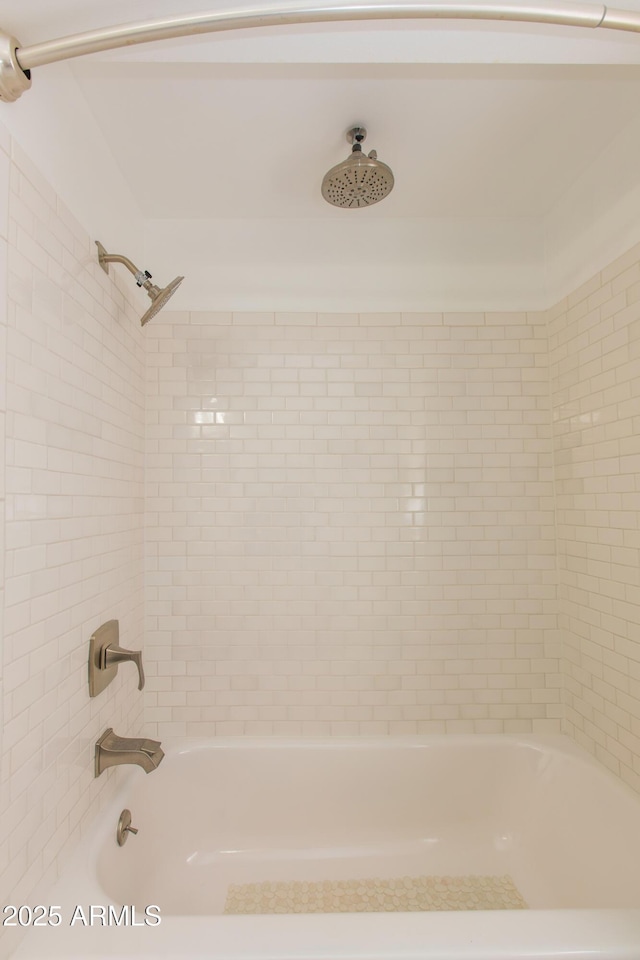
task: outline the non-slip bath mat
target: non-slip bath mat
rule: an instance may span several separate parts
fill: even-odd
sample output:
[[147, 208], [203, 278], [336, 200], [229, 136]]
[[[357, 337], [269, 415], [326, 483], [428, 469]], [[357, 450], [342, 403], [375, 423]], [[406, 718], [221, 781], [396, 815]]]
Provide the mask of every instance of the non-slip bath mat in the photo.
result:
[[510, 876], [432, 876], [312, 882], [283, 881], [230, 885], [224, 910], [226, 914], [380, 912], [526, 909], [527, 905]]

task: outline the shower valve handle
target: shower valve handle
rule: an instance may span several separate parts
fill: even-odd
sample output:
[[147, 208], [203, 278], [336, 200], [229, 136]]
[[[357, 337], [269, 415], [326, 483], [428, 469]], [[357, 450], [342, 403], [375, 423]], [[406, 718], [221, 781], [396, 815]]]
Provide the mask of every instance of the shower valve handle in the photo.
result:
[[142, 651], [133, 651], [122, 648], [117, 643], [113, 643], [102, 649], [102, 660], [101, 667], [104, 669], [110, 666], [129, 661], [134, 662], [137, 666], [139, 678], [138, 690], [143, 690], [145, 683], [145, 679], [142, 661]]

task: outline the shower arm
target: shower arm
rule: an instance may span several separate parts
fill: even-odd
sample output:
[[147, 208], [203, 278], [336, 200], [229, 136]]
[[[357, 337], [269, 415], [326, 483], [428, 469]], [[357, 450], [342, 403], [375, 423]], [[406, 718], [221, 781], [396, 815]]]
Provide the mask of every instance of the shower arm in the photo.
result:
[[501, 3], [477, 2], [446, 2], [382, 0], [330, 0], [313, 4], [299, 0], [286, 4], [223, 10], [116, 25], [22, 47], [14, 36], [0, 30], [0, 100], [15, 101], [31, 84], [30, 72], [32, 68], [93, 53], [159, 40], [237, 29], [308, 23], [392, 19], [442, 19], [487, 20], [538, 23], [640, 32], [640, 12], [609, 8], [600, 3], [578, 3], [543, 0], [523, 3], [519, 0]]
[[151, 274], [147, 271], [140, 271], [130, 259], [122, 255], [108, 253], [100, 242], [96, 241], [96, 245], [98, 248], [98, 257], [99, 263], [103, 270], [108, 274], [108, 263], [115, 262], [123, 264], [135, 277], [138, 286], [144, 286], [151, 278]]

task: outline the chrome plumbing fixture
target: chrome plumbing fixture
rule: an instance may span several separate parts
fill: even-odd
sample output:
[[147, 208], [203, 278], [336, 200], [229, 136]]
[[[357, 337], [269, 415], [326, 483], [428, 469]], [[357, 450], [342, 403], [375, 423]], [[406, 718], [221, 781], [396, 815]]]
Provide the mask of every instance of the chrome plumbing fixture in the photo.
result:
[[99, 627], [90, 638], [88, 667], [89, 691], [91, 697], [95, 697], [106, 688], [116, 675], [120, 663], [131, 661], [138, 667], [138, 690], [142, 690], [145, 684], [145, 679], [142, 661], [142, 652], [123, 649], [119, 644], [119, 620], [110, 620]]
[[158, 767], [164, 756], [160, 742], [146, 738], [126, 738], [117, 736], [109, 727], [101, 736], [95, 745], [95, 777], [99, 777], [107, 768], [124, 764], [135, 764], [141, 766], [146, 773], [150, 773]]
[[188, 15], [164, 16], [158, 19], [121, 24], [24, 46], [8, 33], [0, 32], [0, 100], [14, 101], [31, 85], [30, 70], [35, 67], [89, 54], [153, 41], [229, 30], [303, 23], [406, 19], [479, 20], [553, 24], [559, 26], [608, 29], [640, 33], [640, 15], [639, 11], [608, 7], [601, 2], [565, 2], [561, 0], [535, 0], [525, 3], [520, 0], [461, 2], [442, 3], [431, 0], [377, 0], [322, 0], [310, 6], [305, 0], [294, 0], [285, 4], [265, 0], [262, 4], [238, 10], [236, 3], [228, 3], [227, 7]]
[[119, 846], [123, 846], [128, 838], [128, 834], [136, 835], [138, 832], [138, 828], [131, 826], [131, 813], [129, 809], [124, 809], [121, 813], [117, 827], [116, 838]]
[[377, 154], [374, 149], [367, 155], [362, 152], [362, 143], [366, 138], [367, 132], [365, 128], [357, 126], [350, 129], [347, 133], [347, 141], [353, 145], [351, 154], [347, 159], [329, 170], [323, 179], [321, 189], [324, 200], [337, 207], [354, 208], [372, 205], [384, 199], [393, 189], [394, 179], [391, 169], [385, 164], [377, 159]]
[[101, 242], [95, 241], [98, 248], [98, 260], [105, 273], [109, 273], [108, 263], [114, 262], [123, 263], [133, 275], [138, 286], [144, 288], [152, 301], [151, 305], [141, 319], [141, 325], [143, 326], [156, 315], [171, 297], [185, 277], [178, 276], [165, 287], [161, 288], [151, 282], [152, 275], [147, 271], [141, 271], [125, 256], [107, 253]]
[[12, 102], [18, 99], [24, 91], [31, 87], [31, 71], [22, 67], [17, 57], [17, 51], [20, 45], [16, 38], [0, 30], [0, 100]]

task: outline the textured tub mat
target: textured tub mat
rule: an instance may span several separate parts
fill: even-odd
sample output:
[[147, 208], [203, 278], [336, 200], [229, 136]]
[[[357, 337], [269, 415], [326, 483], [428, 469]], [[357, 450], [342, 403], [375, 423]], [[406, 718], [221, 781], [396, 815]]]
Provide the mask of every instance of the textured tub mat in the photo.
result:
[[316, 913], [418, 911], [527, 909], [527, 905], [510, 876], [469, 876], [441, 876], [404, 877], [393, 879], [373, 879], [309, 882], [290, 882], [284, 881], [229, 885], [224, 914]]

